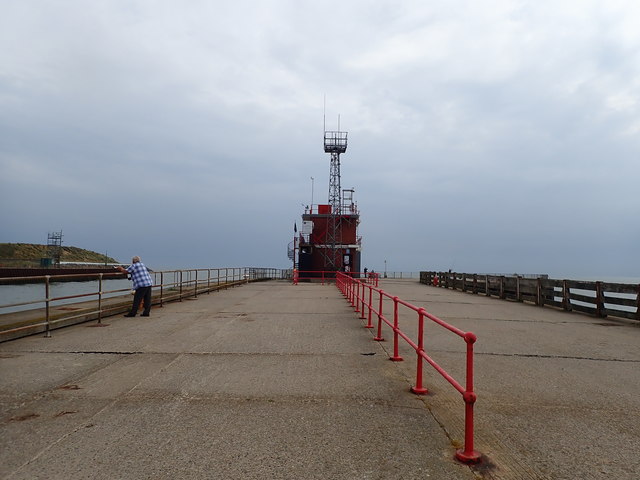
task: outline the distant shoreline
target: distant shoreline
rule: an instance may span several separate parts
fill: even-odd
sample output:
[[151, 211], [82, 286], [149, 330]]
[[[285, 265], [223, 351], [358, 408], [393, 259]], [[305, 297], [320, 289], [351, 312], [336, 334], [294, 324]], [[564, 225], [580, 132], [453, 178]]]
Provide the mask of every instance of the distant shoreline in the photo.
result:
[[126, 278], [126, 275], [115, 271], [113, 267], [82, 267], [75, 266], [71, 267], [33, 268], [14, 268], [0, 267], [0, 279], [3, 279], [2, 284], [12, 284], [35, 283], [42, 281], [36, 279], [37, 277], [50, 276], [69, 276], [73, 275], [72, 277], [56, 278], [56, 281], [75, 281], [96, 280], [96, 275], [101, 273], [112, 279]]

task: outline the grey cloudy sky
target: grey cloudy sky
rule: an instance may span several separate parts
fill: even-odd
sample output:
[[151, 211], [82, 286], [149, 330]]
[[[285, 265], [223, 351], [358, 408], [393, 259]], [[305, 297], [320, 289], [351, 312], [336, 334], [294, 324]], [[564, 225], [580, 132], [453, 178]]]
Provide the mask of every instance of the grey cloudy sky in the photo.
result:
[[0, 241], [46, 243], [47, 232], [63, 230], [65, 244], [101, 251], [126, 262], [135, 253], [152, 267], [289, 266], [285, 251], [304, 206], [311, 202], [312, 176], [315, 203], [327, 203], [330, 158], [322, 151], [323, 105], [326, 96], [327, 127], [349, 131], [349, 149], [342, 159], [342, 188], [353, 188], [362, 215], [363, 265], [379, 270], [404, 271], [439, 269], [489, 273], [547, 273], [557, 276], [640, 276], [638, 180], [640, 176], [640, 3], [633, 1], [324, 1], [62, 1], [0, 1]]

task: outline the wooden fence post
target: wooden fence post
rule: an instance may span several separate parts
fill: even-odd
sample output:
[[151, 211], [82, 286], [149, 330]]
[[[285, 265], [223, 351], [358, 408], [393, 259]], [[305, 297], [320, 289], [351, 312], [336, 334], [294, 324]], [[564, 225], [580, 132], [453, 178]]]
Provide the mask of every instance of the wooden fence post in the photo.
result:
[[604, 302], [604, 297], [602, 289], [602, 282], [596, 280], [596, 315], [600, 317], [606, 317]]
[[544, 292], [542, 282], [542, 278], [538, 276], [537, 281], [537, 305], [543, 307], [545, 303], [544, 298]]
[[563, 279], [563, 292], [562, 290], [563, 296], [563, 306], [564, 310], [569, 311], [571, 311], [570, 292], [569, 282], [565, 279], [564, 281]]

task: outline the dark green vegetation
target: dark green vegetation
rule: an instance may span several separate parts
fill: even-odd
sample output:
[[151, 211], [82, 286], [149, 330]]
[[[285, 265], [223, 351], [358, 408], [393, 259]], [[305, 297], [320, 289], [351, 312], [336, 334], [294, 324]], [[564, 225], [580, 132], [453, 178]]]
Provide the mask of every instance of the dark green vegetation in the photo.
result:
[[[0, 243], [0, 266], [11, 267], [28, 267], [40, 265], [40, 259], [48, 257], [48, 249], [47, 245], [24, 243]], [[60, 260], [62, 262], [112, 263], [118, 263], [117, 260], [100, 253], [76, 247], [68, 246], [62, 246]]]

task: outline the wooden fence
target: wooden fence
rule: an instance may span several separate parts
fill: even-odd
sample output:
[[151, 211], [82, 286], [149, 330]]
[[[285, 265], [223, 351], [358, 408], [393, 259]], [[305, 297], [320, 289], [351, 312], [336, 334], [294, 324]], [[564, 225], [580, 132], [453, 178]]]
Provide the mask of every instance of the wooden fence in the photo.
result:
[[640, 320], [640, 284], [626, 284], [595, 281], [563, 280], [551, 279], [541, 276], [534, 278], [525, 278], [521, 276], [506, 276], [447, 272], [421, 271], [420, 282], [425, 284], [522, 302], [528, 302], [540, 306], [551, 306], [570, 311], [576, 311], [601, 317], [612, 316], [636, 320]]

